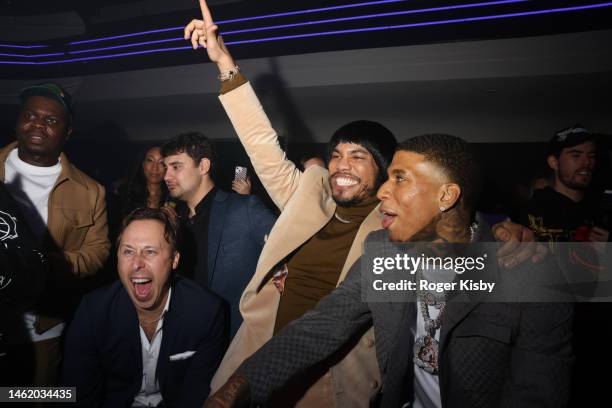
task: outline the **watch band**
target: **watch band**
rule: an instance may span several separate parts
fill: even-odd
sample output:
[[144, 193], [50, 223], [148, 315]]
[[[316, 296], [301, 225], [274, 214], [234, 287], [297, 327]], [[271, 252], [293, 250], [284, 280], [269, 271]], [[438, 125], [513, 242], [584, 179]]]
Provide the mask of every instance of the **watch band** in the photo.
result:
[[229, 71], [222, 72], [219, 74], [218, 79], [222, 82], [230, 81], [240, 72], [240, 68], [236, 64], [236, 66], [228, 70]]

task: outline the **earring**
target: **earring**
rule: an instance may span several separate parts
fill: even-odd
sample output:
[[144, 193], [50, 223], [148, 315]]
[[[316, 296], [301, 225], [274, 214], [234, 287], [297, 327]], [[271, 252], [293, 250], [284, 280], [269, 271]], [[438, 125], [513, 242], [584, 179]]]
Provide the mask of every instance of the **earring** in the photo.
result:
[[445, 212], [446, 210], [446, 208], [442, 206], [439, 207], [440, 212]]

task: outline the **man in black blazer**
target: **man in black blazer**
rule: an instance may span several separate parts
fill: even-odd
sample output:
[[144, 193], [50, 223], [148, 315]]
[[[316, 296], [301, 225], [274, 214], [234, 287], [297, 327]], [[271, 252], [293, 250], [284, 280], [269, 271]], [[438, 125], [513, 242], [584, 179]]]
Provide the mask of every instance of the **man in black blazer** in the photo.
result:
[[67, 332], [61, 382], [67, 386], [76, 386], [77, 406], [111, 408], [149, 406], [180, 407], [200, 407], [210, 390], [209, 383], [223, 355], [227, 342], [228, 319], [221, 299], [188, 279], [175, 276], [180, 256], [176, 248], [177, 226], [173, 216], [165, 210], [141, 208], [126, 217], [118, 241], [118, 269], [120, 281], [85, 296]]

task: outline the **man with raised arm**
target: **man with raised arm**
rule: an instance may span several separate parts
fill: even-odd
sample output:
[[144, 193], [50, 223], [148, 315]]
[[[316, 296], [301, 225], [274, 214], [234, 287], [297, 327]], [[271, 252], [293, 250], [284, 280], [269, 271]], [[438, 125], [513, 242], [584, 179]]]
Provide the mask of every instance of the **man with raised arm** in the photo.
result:
[[[244, 320], [211, 384], [213, 391], [219, 388], [242, 362], [257, 350], [281, 328], [314, 307], [317, 302], [343, 281], [349, 269], [361, 254], [363, 241], [368, 233], [381, 228], [381, 218], [377, 208], [376, 191], [385, 179], [386, 169], [392, 157], [397, 142], [391, 132], [379, 123], [364, 121], [351, 122], [336, 131], [328, 144], [328, 169], [315, 165], [302, 172], [287, 158], [279, 145], [277, 136], [250, 85], [242, 74], [225, 46], [204, 0], [200, 1], [203, 20], [193, 20], [185, 27], [185, 38], [190, 39], [194, 49], [201, 46], [207, 49], [208, 57], [219, 67], [221, 84], [221, 101], [265, 188], [281, 212], [262, 251], [255, 274], [242, 295], [240, 307]], [[305, 375], [275, 402], [278, 406], [330, 407], [354, 407], [369, 406], [380, 390], [381, 381], [375, 352], [373, 329], [358, 333], [355, 339], [336, 353], [329, 364], [321, 366]], [[521, 237], [534, 240], [528, 229], [509, 223], [495, 229], [497, 238], [510, 241], [504, 248], [505, 253], [514, 251], [512, 260], [507, 257], [502, 258], [511, 264], [534, 256], [534, 246], [518, 245]], [[285, 262], [288, 273], [282, 297], [272, 276]]]

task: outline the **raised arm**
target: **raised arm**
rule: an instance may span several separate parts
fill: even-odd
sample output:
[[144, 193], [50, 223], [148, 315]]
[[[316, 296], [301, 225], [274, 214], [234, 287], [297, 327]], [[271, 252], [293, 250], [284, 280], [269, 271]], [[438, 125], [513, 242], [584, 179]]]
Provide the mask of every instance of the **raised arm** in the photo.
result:
[[216, 34], [218, 27], [213, 22], [211, 14], [205, 1], [200, 0], [200, 6], [202, 14], [202, 20], [194, 19], [185, 28], [184, 33], [185, 39], [190, 39], [194, 50], [200, 46], [206, 49], [209, 59], [216, 64], [223, 79], [224, 89], [232, 89], [219, 97], [248, 155], [259, 178], [277, 207], [282, 210], [297, 187], [302, 173], [286, 156], [278, 141], [278, 137], [251, 86], [236, 69], [236, 63], [225, 45], [221, 36]]

